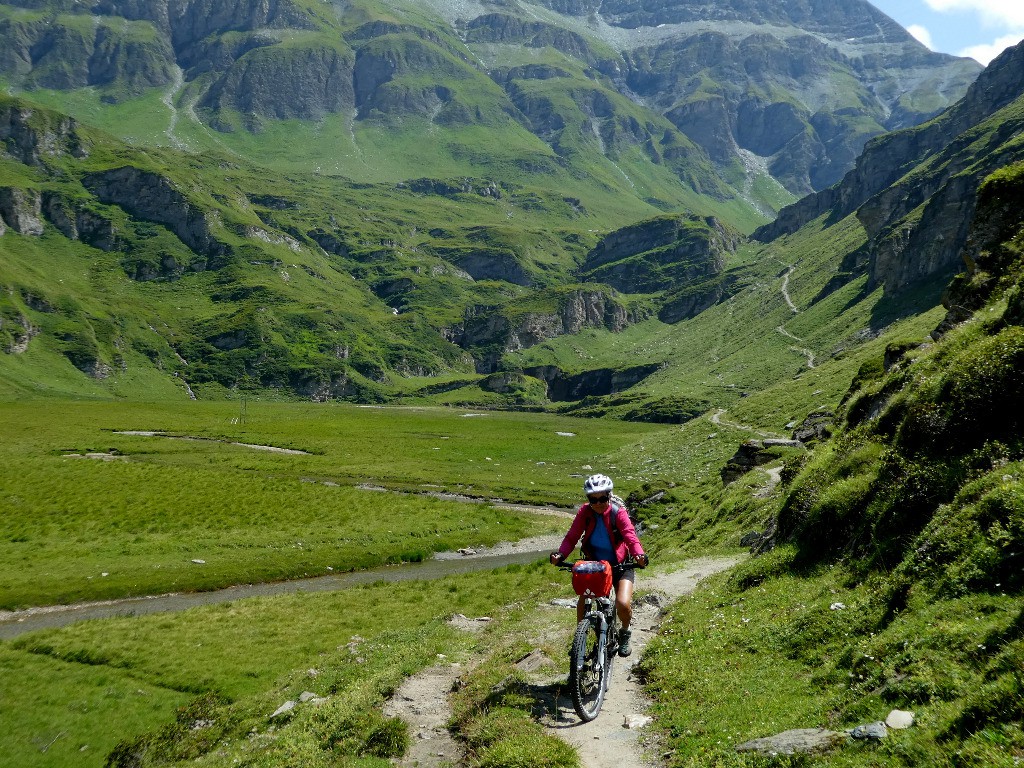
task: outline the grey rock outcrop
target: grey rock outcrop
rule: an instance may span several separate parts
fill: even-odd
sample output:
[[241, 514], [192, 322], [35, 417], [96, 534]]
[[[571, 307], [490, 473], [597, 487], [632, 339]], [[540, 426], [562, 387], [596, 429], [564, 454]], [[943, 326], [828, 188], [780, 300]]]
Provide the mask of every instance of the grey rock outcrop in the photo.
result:
[[804, 444], [827, 439], [831, 436], [835, 421], [835, 412], [825, 409], [811, 412], [793, 432], [793, 439]]
[[845, 734], [820, 728], [794, 729], [777, 734], [773, 736], [754, 739], [735, 746], [737, 752], [752, 752], [765, 755], [781, 755], [810, 754], [827, 752], [845, 742], [847, 738]]
[[[936, 275], [951, 274], [959, 263], [975, 204], [975, 192], [981, 180], [996, 168], [1024, 157], [1024, 151], [1010, 149], [1010, 141], [1024, 126], [1024, 121], [1015, 115], [1000, 112], [1024, 94], [1024, 44], [1004, 51], [980, 76], [963, 98], [938, 119], [920, 127], [903, 130], [871, 141], [843, 181], [782, 210], [776, 221], [755, 231], [754, 237], [765, 242], [794, 231], [826, 212], [835, 221], [855, 212], [870, 238], [865, 254], [859, 256], [866, 261], [872, 286], [883, 285], [887, 293], [895, 294]], [[988, 146], [984, 152], [979, 150], [980, 139]]]
[[111, 221], [102, 215], [84, 208], [76, 208], [76, 204], [71, 202], [59, 194], [45, 191], [42, 196], [42, 210], [47, 220], [66, 237], [73, 240], [79, 240], [99, 249], [110, 252], [119, 248], [116, 229]]
[[479, 306], [468, 309], [464, 322], [446, 331], [446, 339], [475, 354], [477, 373], [494, 373], [503, 355], [533, 346], [548, 339], [567, 334], [574, 334], [587, 327], [600, 327], [618, 333], [638, 318], [603, 291], [578, 290], [561, 297], [556, 311], [529, 313], [517, 317], [506, 313], [502, 308]]
[[352, 74], [354, 59], [336, 49], [325, 47], [317, 48], [309, 47], [283, 51], [273, 46], [253, 48], [229, 66], [227, 70], [210, 88], [202, 102], [202, 106], [218, 110], [229, 109], [275, 119], [318, 119], [327, 114], [350, 110], [354, 103]]
[[0, 103], [0, 151], [26, 165], [39, 166], [45, 157], [66, 154], [82, 159], [88, 155], [88, 151], [77, 130], [77, 124], [72, 118], [35, 110], [16, 103]]
[[791, 440], [770, 438], [748, 440], [741, 444], [734, 455], [730, 458], [720, 472], [723, 483], [727, 484], [732, 482], [756, 467], [780, 459], [788, 449], [804, 449], [803, 443], [797, 440]]
[[624, 292], [666, 292], [667, 296], [658, 317], [665, 322], [675, 322], [695, 315], [718, 302], [728, 294], [729, 282], [722, 277], [727, 257], [737, 247], [739, 236], [712, 217], [685, 215], [659, 217], [622, 228], [607, 235], [587, 256], [581, 269], [586, 280], [606, 283]]
[[880, 741], [888, 738], [888, 728], [885, 722], [879, 721], [873, 723], [865, 724], [856, 726], [848, 732], [851, 737], [858, 740], [875, 741]]
[[617, 369], [605, 368], [595, 369], [576, 374], [567, 374], [555, 366], [537, 366], [524, 369], [524, 373], [547, 382], [547, 398], [554, 401], [568, 401], [579, 400], [587, 397], [611, 395], [625, 390], [642, 381], [660, 368], [659, 364], [648, 364]]
[[216, 267], [232, 253], [230, 247], [215, 238], [210, 216], [192, 202], [166, 177], [130, 166], [115, 169], [91, 174], [83, 177], [83, 184], [104, 203], [117, 205], [136, 218], [165, 225], [196, 253], [204, 256]]
[[23, 235], [38, 236], [42, 234], [44, 230], [41, 207], [42, 201], [39, 191], [31, 189], [23, 189], [15, 187], [0, 187], [0, 216], [13, 231]]

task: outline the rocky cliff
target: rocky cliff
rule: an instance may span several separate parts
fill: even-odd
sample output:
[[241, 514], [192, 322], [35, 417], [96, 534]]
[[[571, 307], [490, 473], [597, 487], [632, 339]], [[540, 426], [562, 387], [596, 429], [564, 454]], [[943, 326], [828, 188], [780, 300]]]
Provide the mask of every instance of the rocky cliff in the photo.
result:
[[660, 217], [623, 228], [609, 234], [588, 254], [581, 268], [581, 274], [589, 281], [606, 283], [618, 290], [628, 293], [669, 293], [660, 315], [665, 322], [674, 322], [696, 314], [717, 302], [725, 295], [727, 283], [721, 277], [729, 254], [735, 251], [740, 236], [713, 218], [685, 215]]
[[191, 201], [166, 177], [131, 166], [125, 167], [89, 174], [83, 178], [83, 184], [103, 203], [117, 205], [136, 218], [165, 225], [179, 237], [192, 251], [205, 257], [219, 267], [232, 250], [214, 235], [211, 216]]
[[870, 274], [872, 285], [884, 285], [887, 292], [896, 293], [936, 275], [951, 275], [959, 263], [975, 204], [974, 193], [983, 178], [994, 170], [1023, 156], [1013, 140], [1024, 127], [1024, 45], [1018, 45], [998, 57], [973, 84], [964, 98], [938, 118], [920, 127], [899, 131], [872, 141], [842, 182], [782, 210], [776, 221], [757, 230], [753, 237], [766, 242], [793, 231], [825, 213], [834, 221], [856, 212], [870, 241], [860, 256]]
[[553, 306], [548, 309], [533, 311], [516, 310], [514, 306], [504, 307], [477, 306], [467, 310], [465, 320], [445, 333], [449, 340], [472, 353], [479, 373], [492, 373], [497, 370], [502, 357], [506, 354], [528, 348], [554, 337], [577, 333], [586, 328], [604, 328], [616, 333], [643, 316], [630, 311], [621, 303], [605, 292], [596, 290], [574, 290], [552, 299]]

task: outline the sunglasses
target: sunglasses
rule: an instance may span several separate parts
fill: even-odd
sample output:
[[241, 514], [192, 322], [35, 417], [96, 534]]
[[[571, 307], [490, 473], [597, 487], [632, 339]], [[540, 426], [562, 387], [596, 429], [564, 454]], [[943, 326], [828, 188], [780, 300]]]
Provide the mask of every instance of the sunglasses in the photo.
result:
[[587, 496], [588, 500], [592, 503], [604, 503], [608, 502], [610, 498], [610, 494], [603, 494], [605, 495], [591, 496]]

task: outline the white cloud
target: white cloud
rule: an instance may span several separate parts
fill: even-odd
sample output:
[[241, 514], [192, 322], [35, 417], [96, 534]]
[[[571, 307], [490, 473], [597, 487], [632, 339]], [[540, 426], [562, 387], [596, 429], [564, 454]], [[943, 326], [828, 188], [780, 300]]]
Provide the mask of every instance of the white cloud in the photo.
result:
[[972, 58], [987, 66], [992, 60], [1007, 48], [1016, 44], [1024, 38], [1024, 32], [1016, 34], [1003, 36], [988, 44], [982, 44], [971, 46], [959, 51], [957, 55]]
[[935, 48], [930, 31], [925, 26], [913, 24], [907, 27], [907, 31], [918, 41], [931, 50], [935, 51]]
[[1024, 4], [1019, 0], [925, 0], [926, 5], [938, 12], [964, 11], [977, 13], [987, 25], [1020, 29], [1024, 30]]

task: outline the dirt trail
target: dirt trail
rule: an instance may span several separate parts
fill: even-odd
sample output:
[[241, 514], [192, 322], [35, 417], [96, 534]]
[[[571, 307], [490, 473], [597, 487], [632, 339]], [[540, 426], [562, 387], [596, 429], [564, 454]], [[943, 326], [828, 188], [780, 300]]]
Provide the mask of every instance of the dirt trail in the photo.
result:
[[726, 420], [722, 418], [723, 414], [727, 413], [727, 409], [719, 408], [709, 417], [711, 422], [717, 426], [723, 426], [739, 430], [751, 432], [763, 438], [776, 438], [781, 436], [776, 433], [761, 430], [754, 427]]
[[398, 716], [410, 725], [410, 746], [405, 756], [397, 765], [412, 768], [425, 768], [429, 766], [456, 765], [462, 756], [461, 746], [454, 740], [447, 728], [447, 721], [451, 714], [448, 697], [461, 670], [459, 666], [453, 665], [443, 666], [439, 665], [425, 670], [409, 678], [403, 683], [384, 707], [384, 714], [390, 717]]
[[[634, 607], [632, 656], [615, 662], [610, 687], [599, 717], [590, 723], [582, 723], [575, 714], [568, 691], [561, 684], [553, 688], [562, 692], [557, 700], [543, 708], [552, 714], [540, 718], [547, 731], [571, 744], [579, 752], [583, 768], [647, 768], [654, 764], [644, 759], [641, 736], [649, 702], [630, 673], [647, 644], [657, 631], [663, 609], [672, 601], [691, 592], [701, 579], [735, 565], [742, 557], [694, 559], [673, 572], [642, 571], [638, 578], [638, 589], [656, 596], [636, 600]], [[407, 679], [386, 706], [385, 713], [402, 717], [410, 726], [411, 748], [399, 765], [408, 767], [435, 768], [463, 764], [458, 745], [444, 727], [451, 713], [448, 696], [464, 666], [441, 663]], [[482, 628], [486, 621], [457, 616], [452, 621], [467, 632]]]
[[781, 293], [785, 301], [792, 313], [796, 314], [800, 311], [789, 295], [788, 288], [790, 278], [796, 269], [795, 265], [788, 265], [788, 269], [783, 278], [783, 282], [781, 288]]
[[639, 572], [637, 587], [660, 596], [661, 606], [641, 600], [634, 604], [632, 655], [626, 659], [618, 659], [614, 665], [610, 687], [598, 718], [588, 724], [580, 722], [567, 695], [558, 699], [556, 716], [544, 723], [548, 730], [577, 748], [583, 768], [642, 768], [656, 764], [645, 759], [641, 739], [649, 701], [631, 672], [650, 639], [656, 634], [664, 606], [678, 598], [692, 592], [701, 579], [735, 565], [742, 557], [729, 558], [704, 558], [688, 562], [680, 569], [667, 574]]

